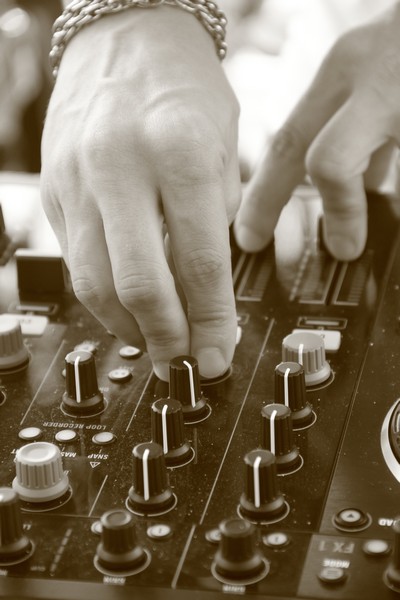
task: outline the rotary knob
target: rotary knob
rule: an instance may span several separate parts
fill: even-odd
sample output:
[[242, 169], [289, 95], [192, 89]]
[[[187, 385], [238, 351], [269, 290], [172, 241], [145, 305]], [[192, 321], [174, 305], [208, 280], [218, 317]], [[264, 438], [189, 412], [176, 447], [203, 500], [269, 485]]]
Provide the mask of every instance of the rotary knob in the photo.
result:
[[27, 367], [29, 360], [29, 355], [28, 350], [24, 343], [20, 324], [18, 320], [11, 317], [0, 316], [0, 373], [10, 373], [20, 371]]
[[325, 347], [323, 337], [317, 333], [307, 332], [300, 332], [290, 334], [283, 339], [282, 346], [282, 362], [298, 362], [303, 366], [305, 375], [305, 382], [307, 386], [312, 386], [319, 385], [328, 380], [331, 375], [331, 371], [330, 366], [325, 357]]
[[185, 423], [194, 423], [202, 421], [209, 416], [210, 410], [206, 399], [203, 395], [200, 386], [200, 379], [198, 363], [194, 357], [182, 355], [177, 357], [170, 361], [170, 368], [169, 373], [170, 379], [169, 386], [169, 396], [174, 399], [178, 400], [182, 405], [183, 416]]
[[31, 503], [40, 503], [58, 500], [64, 497], [69, 499], [69, 480], [67, 474], [63, 469], [62, 459], [60, 450], [56, 445], [46, 442], [33, 442], [18, 449], [16, 453], [16, 476], [12, 482], [12, 486], [22, 500]]
[[282, 494], [279, 489], [277, 471], [276, 459], [273, 453], [267, 450], [261, 449], [257, 449], [247, 453], [244, 460], [245, 468], [245, 489], [240, 498], [240, 504], [239, 509], [241, 516], [251, 521], [269, 523], [277, 522], [287, 516], [289, 509], [287, 504]]
[[20, 502], [18, 495], [12, 488], [2, 487], [0, 489], [0, 565], [5, 566], [17, 564], [26, 560], [33, 554], [34, 547], [30, 539], [24, 534], [21, 517]]
[[106, 573], [132, 575], [142, 571], [147, 567], [150, 561], [150, 556], [147, 550], [137, 543], [134, 520], [133, 514], [123, 509], [112, 509], [103, 514], [101, 518], [101, 541], [97, 547], [96, 554], [94, 562], [99, 571]]
[[296, 362], [281, 362], [275, 369], [275, 402], [286, 405], [291, 411], [292, 420], [294, 429], [301, 429], [310, 426], [315, 420], [315, 414], [312, 409], [312, 405], [307, 400], [307, 396], [304, 372], [303, 366]]
[[147, 515], [152, 516], [166, 513], [175, 507], [177, 500], [171, 489], [168, 476], [163, 450], [161, 446], [153, 441], [136, 445], [133, 450], [133, 484], [130, 489], [127, 501], [127, 508], [132, 512], [141, 516]]
[[221, 535], [220, 545], [211, 568], [213, 574], [221, 583], [247, 585], [255, 583], [264, 578], [269, 573], [269, 564], [262, 554], [257, 548], [256, 543], [256, 529], [253, 524], [245, 520], [237, 518], [231, 518], [222, 522], [219, 527]]
[[394, 535], [394, 542], [392, 555], [391, 560], [384, 574], [384, 581], [388, 587], [392, 590], [396, 592], [400, 592], [400, 517], [398, 517], [394, 520], [392, 528]]
[[154, 402], [152, 406], [151, 418], [152, 440], [162, 446], [164, 454], [166, 465], [171, 467], [175, 467], [185, 465], [193, 459], [194, 455], [194, 451], [186, 440], [184, 430], [184, 424], [181, 403], [177, 400], [171, 398], [165, 399], [162, 398]]
[[302, 466], [303, 462], [298, 447], [294, 444], [293, 437], [292, 417], [290, 408], [282, 404], [273, 403], [263, 407], [261, 413], [261, 446], [274, 454], [276, 459], [278, 473], [283, 474], [287, 474], [295, 472]]
[[61, 407], [64, 413], [74, 417], [83, 417], [92, 416], [101, 413], [105, 407], [105, 401], [103, 396], [98, 387], [95, 358], [91, 352], [83, 350], [79, 350], [68, 353], [65, 359], [65, 372], [66, 390], [63, 396]]

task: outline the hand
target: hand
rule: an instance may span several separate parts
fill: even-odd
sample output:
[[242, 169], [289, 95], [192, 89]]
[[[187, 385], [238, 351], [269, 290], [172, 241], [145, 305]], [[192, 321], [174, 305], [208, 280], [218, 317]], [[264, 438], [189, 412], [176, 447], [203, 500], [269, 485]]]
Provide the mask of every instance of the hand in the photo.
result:
[[393, 146], [400, 146], [400, 7], [399, 2], [378, 20], [352, 30], [341, 37], [326, 58], [312, 84], [276, 136], [249, 184], [235, 223], [236, 239], [242, 248], [250, 252], [257, 251], [270, 242], [282, 208], [308, 171], [322, 196], [324, 211], [324, 237], [329, 250], [337, 259], [348, 260], [357, 258], [364, 249], [367, 233], [367, 212], [364, 178], [373, 169], [375, 176], [382, 173]]
[[232, 283], [228, 226], [233, 221], [240, 199], [241, 191], [237, 153], [238, 105], [217, 58], [212, 39], [193, 16], [178, 8], [161, 7], [154, 9], [133, 9], [104, 17], [82, 29], [67, 45], [50, 103], [43, 136], [42, 159], [42, 194], [44, 207], [59, 240], [77, 297], [105, 327], [126, 343], [137, 343], [138, 327], [144, 338], [157, 375], [168, 380], [168, 363], [173, 356], [190, 353], [198, 358], [201, 375], [212, 378], [225, 371], [231, 362], [235, 345], [236, 315]]

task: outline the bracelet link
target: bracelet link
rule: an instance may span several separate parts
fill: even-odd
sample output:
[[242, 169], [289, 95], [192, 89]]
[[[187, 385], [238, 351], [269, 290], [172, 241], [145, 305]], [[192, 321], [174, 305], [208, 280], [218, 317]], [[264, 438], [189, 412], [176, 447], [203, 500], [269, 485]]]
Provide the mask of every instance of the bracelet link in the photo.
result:
[[54, 23], [52, 32], [51, 49], [49, 56], [54, 78], [56, 78], [64, 50], [69, 40], [85, 26], [95, 21], [104, 15], [116, 13], [131, 8], [156, 8], [164, 4], [180, 8], [194, 15], [213, 38], [218, 58], [223, 61], [227, 51], [227, 46], [225, 42], [227, 20], [225, 14], [218, 7], [215, 2], [208, 0], [73, 0]]

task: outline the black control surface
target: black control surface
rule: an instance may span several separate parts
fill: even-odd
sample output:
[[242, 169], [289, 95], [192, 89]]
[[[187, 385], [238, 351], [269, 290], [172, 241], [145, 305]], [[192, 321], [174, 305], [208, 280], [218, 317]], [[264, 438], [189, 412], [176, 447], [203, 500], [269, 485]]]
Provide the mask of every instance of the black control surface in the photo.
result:
[[[400, 494], [400, 373], [400, 252], [398, 246], [398, 220], [390, 198], [374, 196], [369, 199], [369, 240], [363, 256], [353, 263], [339, 263], [328, 255], [319, 236], [320, 199], [300, 190], [286, 209], [274, 246], [257, 255], [244, 255], [232, 245], [233, 273], [237, 301], [238, 335], [235, 357], [230, 371], [217, 381], [200, 381], [195, 357], [175, 357], [171, 365], [171, 387], [154, 376], [146, 351], [124, 346], [101, 327], [64, 287], [64, 269], [52, 256], [49, 273], [36, 288], [34, 277], [27, 282], [25, 271], [49, 269], [49, 259], [39, 253], [10, 257], [0, 269], [0, 456], [0, 599], [99, 600], [194, 598], [215, 600], [246, 595], [256, 600], [344, 598], [351, 600], [394, 599], [400, 591]], [[58, 284], [42, 285], [48, 278]]]

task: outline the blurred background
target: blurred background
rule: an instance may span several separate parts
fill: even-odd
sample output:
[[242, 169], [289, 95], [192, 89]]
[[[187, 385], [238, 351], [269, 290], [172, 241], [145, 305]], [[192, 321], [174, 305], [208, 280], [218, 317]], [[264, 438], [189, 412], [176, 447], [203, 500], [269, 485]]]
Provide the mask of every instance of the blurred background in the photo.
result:
[[[218, 0], [228, 17], [228, 54], [223, 66], [241, 104], [241, 116], [239, 132], [239, 149], [244, 180], [248, 177], [263, 149], [312, 79], [325, 54], [340, 34], [351, 27], [371, 18], [395, 1], [393, 0], [285, 0]], [[40, 140], [47, 105], [53, 83], [48, 60], [52, 24], [63, 8], [60, 0], [0, 0], [0, 201], [6, 221], [13, 226], [17, 212], [20, 221], [32, 227], [31, 219], [39, 204]], [[24, 198], [24, 204], [15, 201]]]
[[[308, 84], [325, 54], [336, 38], [346, 29], [367, 19], [393, 2], [393, 0], [326, 0], [220, 0], [219, 4], [226, 12], [229, 18], [228, 35], [229, 52], [224, 67], [242, 106], [240, 133], [240, 151], [243, 161], [251, 168], [265, 142], [275, 131]], [[43, 121], [52, 83], [48, 60], [52, 23], [61, 11], [61, 0], [0, 0], [0, 171], [36, 173], [40, 171], [40, 140]]]

